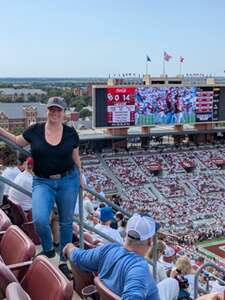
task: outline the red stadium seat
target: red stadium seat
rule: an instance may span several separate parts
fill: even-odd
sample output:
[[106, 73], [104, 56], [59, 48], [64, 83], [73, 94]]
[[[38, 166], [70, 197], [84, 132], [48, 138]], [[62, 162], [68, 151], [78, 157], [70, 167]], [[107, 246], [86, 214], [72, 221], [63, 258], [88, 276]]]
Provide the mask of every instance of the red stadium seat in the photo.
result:
[[99, 278], [100, 277], [95, 277], [94, 280], [94, 282], [98, 291], [101, 300], [120, 300], [121, 298], [106, 287], [104, 285]]
[[82, 296], [82, 289], [87, 286], [93, 284], [94, 284], [94, 277], [93, 273], [89, 272], [85, 272], [80, 270], [77, 266], [73, 264], [72, 266], [73, 280], [73, 284], [74, 290], [78, 293], [81, 298]]
[[56, 267], [52, 265], [46, 257], [40, 255], [35, 258], [32, 264], [29, 268], [24, 278], [21, 283], [24, 290], [28, 293], [32, 300], [69, 300], [72, 298], [73, 290], [72, 282], [69, 281]]
[[34, 226], [33, 222], [31, 220], [31, 213], [29, 212], [26, 214], [23, 210], [21, 206], [18, 202], [14, 200], [8, 199], [8, 202], [10, 206], [10, 211], [12, 220], [14, 224], [22, 228], [26, 234], [30, 237], [35, 244], [36, 245], [40, 245], [40, 241], [39, 237], [36, 232]]
[[[29, 296], [33, 300], [71, 300], [73, 293], [73, 288], [72, 283], [59, 270], [59, 269], [52, 265], [46, 257], [42, 256], [37, 256], [34, 260], [30, 266], [24, 277], [20, 283], [23, 289]], [[0, 299], [3, 299], [5, 295], [7, 287], [10, 283], [14, 282], [18, 283], [16, 278], [11, 271], [5, 264], [0, 262]], [[15, 300], [18, 298], [10, 298]]]
[[[18, 227], [14, 225], [11, 225], [6, 231], [3, 236], [0, 243], [0, 255], [3, 261], [6, 265], [10, 265], [19, 263], [27, 261], [29, 261], [34, 258], [35, 252], [35, 246], [34, 244], [26, 234]], [[26, 270], [27, 269], [23, 268], [18, 270], [18, 269], [14, 271], [15, 276], [20, 279], [24, 274]]]
[[30, 296], [25, 292], [19, 283], [15, 282], [13, 282], [8, 285], [6, 289], [6, 299], [9, 300], [31, 300]]
[[12, 224], [10, 220], [3, 210], [1, 208], [0, 210], [0, 231], [4, 231], [5, 230]]

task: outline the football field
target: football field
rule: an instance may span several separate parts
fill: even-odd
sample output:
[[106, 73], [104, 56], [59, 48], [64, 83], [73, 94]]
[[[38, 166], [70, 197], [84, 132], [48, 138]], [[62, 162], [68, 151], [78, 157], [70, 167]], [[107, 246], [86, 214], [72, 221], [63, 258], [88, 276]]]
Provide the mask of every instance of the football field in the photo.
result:
[[211, 258], [216, 258], [225, 262], [225, 238], [223, 239], [216, 239], [208, 241], [204, 241], [204, 242], [198, 244], [199, 251], [202, 252], [208, 256], [213, 257]]

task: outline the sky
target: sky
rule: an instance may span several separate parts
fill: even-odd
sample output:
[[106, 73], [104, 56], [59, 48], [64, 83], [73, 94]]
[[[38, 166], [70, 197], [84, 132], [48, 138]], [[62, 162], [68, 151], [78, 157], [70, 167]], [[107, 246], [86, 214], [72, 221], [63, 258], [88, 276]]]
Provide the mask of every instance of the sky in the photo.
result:
[[210, 74], [219, 76], [224, 75], [225, 65], [225, 0], [219, 0], [156, 0], [34, 0], [0, 0], [0, 77], [104, 77], [109, 75], [127, 73], [144, 74], [146, 64], [146, 54], [152, 59], [149, 65], [149, 73], [154, 76], [162, 75], [163, 63], [163, 50], [167, 51], [172, 57], [171, 61], [166, 63], [166, 73], [171, 76], [179, 73], [179, 56], [185, 57], [182, 74], [199, 73]]

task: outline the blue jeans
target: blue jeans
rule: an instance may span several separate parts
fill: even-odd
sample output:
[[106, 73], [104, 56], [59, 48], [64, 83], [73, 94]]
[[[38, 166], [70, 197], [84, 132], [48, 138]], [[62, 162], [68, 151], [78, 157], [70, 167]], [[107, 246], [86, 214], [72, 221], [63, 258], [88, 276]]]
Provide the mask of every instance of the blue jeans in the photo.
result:
[[32, 201], [32, 215], [35, 227], [38, 234], [41, 240], [42, 246], [44, 251], [49, 251], [53, 249], [52, 234], [50, 224], [50, 216], [53, 209], [55, 203], [56, 203], [58, 210], [60, 230], [60, 259], [65, 260], [62, 254], [62, 250], [66, 244], [72, 241], [72, 225], [74, 212], [77, 196], [79, 190], [80, 184], [79, 173], [75, 168], [69, 175], [64, 177], [60, 179], [48, 179], [34, 176], [33, 180]]

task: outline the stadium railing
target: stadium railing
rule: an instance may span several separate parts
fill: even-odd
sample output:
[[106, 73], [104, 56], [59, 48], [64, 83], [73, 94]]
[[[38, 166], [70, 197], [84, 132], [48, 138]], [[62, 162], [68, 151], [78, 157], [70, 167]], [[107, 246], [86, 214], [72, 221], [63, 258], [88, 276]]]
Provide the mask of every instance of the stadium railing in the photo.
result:
[[[210, 267], [211, 267], [225, 274], [225, 269], [212, 262], [206, 262], [196, 271], [194, 279], [194, 298], [195, 300], [198, 296], [198, 292], [200, 291], [204, 293], [205, 294], [209, 293], [209, 287], [208, 282], [210, 278], [208, 278], [206, 286], [206, 287], [207, 288], [199, 287], [199, 276], [203, 271], [205, 268]], [[224, 281], [218, 277], [211, 273], [206, 272], [208, 274], [215, 279], [220, 283], [223, 285], [225, 285], [225, 281]]]
[[[109, 236], [96, 229], [96, 228], [89, 225], [85, 222], [83, 216], [84, 216], [83, 211], [83, 189], [80, 187], [79, 196], [79, 218], [74, 217], [74, 221], [79, 224], [79, 244], [82, 249], [84, 248], [84, 228], [97, 234], [98, 235], [111, 242], [117, 242]], [[87, 186], [84, 190], [90, 193], [100, 200], [100, 202], [103, 202], [120, 212], [127, 217], [131, 217], [132, 216], [122, 208], [109, 200], [103, 197], [96, 192], [91, 188]], [[153, 238], [153, 260], [151, 261], [146, 258], [149, 264], [153, 265], [153, 276], [156, 280], [157, 268], [157, 232]], [[24, 149], [8, 139], [0, 135], [0, 141], [4, 142], [15, 149], [29, 156], [32, 154], [29, 151]], [[32, 193], [19, 186], [13, 182], [7, 179], [0, 175], [0, 181], [11, 186], [16, 189], [25, 194], [32, 197]]]

